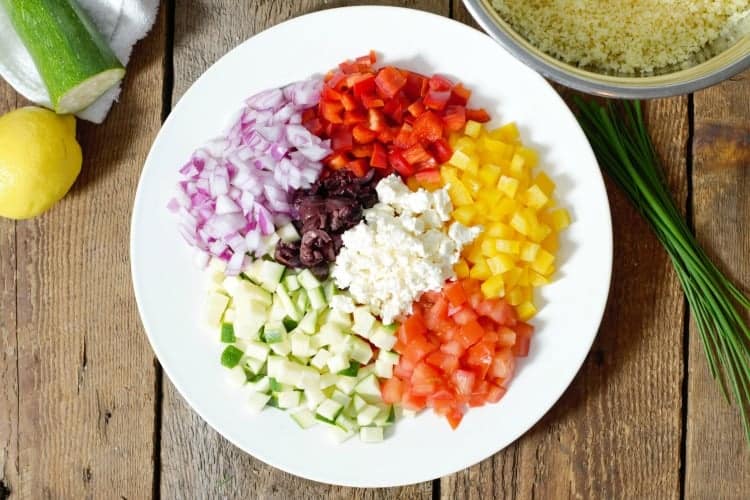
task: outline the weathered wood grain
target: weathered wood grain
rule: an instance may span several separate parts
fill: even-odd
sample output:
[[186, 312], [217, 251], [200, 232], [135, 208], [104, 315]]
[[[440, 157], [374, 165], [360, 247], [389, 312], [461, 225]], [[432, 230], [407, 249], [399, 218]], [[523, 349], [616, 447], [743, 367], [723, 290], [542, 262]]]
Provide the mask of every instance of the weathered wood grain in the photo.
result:
[[[15, 490], [20, 488], [20, 481], [18, 457], [18, 361], [16, 315], [16, 226], [14, 221], [0, 218], [0, 499], [6, 498]], [[21, 97], [17, 95], [9, 85], [0, 79], [0, 115], [26, 104]]]
[[[131, 289], [128, 253], [130, 210], [140, 169], [160, 122], [164, 46], [163, 15], [149, 38], [137, 46], [120, 101], [101, 127], [79, 122], [79, 137], [84, 153], [83, 171], [68, 196], [49, 212], [33, 220], [18, 222], [15, 255], [5, 229], [13, 226], [3, 221], [0, 236], [0, 261], [4, 325], [6, 320], [5, 305], [17, 301], [16, 325], [3, 326], [3, 356], [12, 366], [0, 365], [3, 386], [0, 401], [0, 427], [6, 425], [6, 414], [15, 410], [4, 406], [15, 385], [18, 395], [17, 417], [11, 415], [9, 430], [1, 427], [2, 451], [12, 454], [3, 458], [5, 475], [16, 498], [148, 498], [152, 492], [154, 401], [154, 358], [140, 325]], [[17, 260], [17, 293], [6, 292], [13, 279], [12, 262]], [[16, 444], [6, 448], [5, 434], [17, 430]], [[18, 381], [8, 375], [18, 363]]]
[[[272, 468], [240, 451], [207, 426], [185, 403], [168, 380], [164, 380], [161, 457], [161, 493], [164, 498], [187, 498], [235, 497], [268, 499], [317, 498], [405, 498], [431, 498], [431, 482], [404, 488], [381, 490], [360, 490], [330, 486], [300, 479]], [[291, 2], [262, 1], [253, 3], [235, 2], [230, 0], [216, 1], [177, 0], [175, 7], [174, 78], [173, 103], [177, 100], [207, 67], [234, 46], [256, 33], [286, 19], [319, 9], [347, 5], [353, 2], [310, 0]], [[408, 2], [377, 2], [403, 5], [448, 14], [448, 1], [417, 0]]]
[[[694, 224], [698, 239], [734, 281], [747, 291], [750, 286], [750, 264], [747, 255], [750, 250], [750, 237], [746, 222], [750, 209], [750, 171], [750, 71], [721, 84], [694, 94], [693, 176], [694, 188]], [[690, 499], [717, 498], [747, 498], [750, 493], [750, 460], [737, 409], [726, 404], [715, 381], [711, 378], [695, 324], [691, 322], [688, 362], [688, 398], [685, 496]]]

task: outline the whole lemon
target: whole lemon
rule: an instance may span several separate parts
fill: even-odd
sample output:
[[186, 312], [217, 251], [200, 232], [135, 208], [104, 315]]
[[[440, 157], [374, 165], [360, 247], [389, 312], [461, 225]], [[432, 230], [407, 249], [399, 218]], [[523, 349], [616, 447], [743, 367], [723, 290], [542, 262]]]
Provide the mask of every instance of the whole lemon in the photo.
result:
[[67, 193], [80, 172], [82, 161], [81, 149], [75, 138], [75, 118], [69, 115], [65, 116], [58, 115], [49, 110], [35, 107], [24, 107], [8, 113], [0, 118], [0, 216], [16, 219], [24, 219], [36, 216], [47, 210]]

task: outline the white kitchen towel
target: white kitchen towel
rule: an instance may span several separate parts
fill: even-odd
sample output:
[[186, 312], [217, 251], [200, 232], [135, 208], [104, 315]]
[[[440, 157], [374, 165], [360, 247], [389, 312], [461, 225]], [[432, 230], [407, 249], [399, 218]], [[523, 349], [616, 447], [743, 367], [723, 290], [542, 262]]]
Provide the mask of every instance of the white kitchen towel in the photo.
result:
[[[90, 16], [121, 62], [126, 65], [130, 57], [133, 45], [147, 34], [154, 22], [158, 8], [159, 0], [77, 0]], [[31, 101], [46, 107], [51, 107], [49, 95], [29, 54], [13, 29], [6, 12], [0, 7], [0, 75], [21, 94]], [[97, 123], [101, 123], [120, 94], [120, 86], [111, 89], [86, 109], [77, 114], [80, 118]]]

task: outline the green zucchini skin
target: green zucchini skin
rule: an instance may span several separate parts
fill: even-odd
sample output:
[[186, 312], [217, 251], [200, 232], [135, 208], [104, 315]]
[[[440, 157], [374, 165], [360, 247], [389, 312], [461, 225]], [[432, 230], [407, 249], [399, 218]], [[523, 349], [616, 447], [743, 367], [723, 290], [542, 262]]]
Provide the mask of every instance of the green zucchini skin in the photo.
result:
[[[48, 90], [53, 107], [59, 112], [76, 112], [86, 107], [108, 89], [116, 84], [124, 74], [123, 66], [113, 53], [93, 23], [75, 0], [0, 0], [0, 5], [6, 9], [14, 28], [30, 54]], [[72, 107], [77, 109], [58, 109], [60, 101], [70, 92], [77, 88], [76, 96], [83, 94]], [[106, 82], [99, 80], [94, 89], [80, 89], [81, 85], [107, 71]], [[102, 84], [108, 87], [101, 90]], [[66, 108], [72, 108], [68, 102]]]

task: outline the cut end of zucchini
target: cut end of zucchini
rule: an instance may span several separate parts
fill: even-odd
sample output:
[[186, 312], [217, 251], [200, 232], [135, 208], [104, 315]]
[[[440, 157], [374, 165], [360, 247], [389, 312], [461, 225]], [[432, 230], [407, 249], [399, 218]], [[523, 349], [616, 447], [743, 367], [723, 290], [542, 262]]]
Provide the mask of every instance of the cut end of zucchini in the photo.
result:
[[81, 111], [89, 106], [108, 90], [113, 87], [123, 79], [126, 71], [122, 68], [114, 68], [97, 74], [75, 86], [59, 98], [55, 106], [55, 111], [60, 114], [72, 114]]

